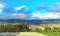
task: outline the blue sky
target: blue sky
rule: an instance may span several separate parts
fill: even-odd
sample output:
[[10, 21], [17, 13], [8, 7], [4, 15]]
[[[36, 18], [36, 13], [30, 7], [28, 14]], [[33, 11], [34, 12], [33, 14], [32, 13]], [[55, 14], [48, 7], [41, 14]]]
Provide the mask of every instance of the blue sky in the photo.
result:
[[0, 19], [60, 19], [60, 0], [0, 0]]

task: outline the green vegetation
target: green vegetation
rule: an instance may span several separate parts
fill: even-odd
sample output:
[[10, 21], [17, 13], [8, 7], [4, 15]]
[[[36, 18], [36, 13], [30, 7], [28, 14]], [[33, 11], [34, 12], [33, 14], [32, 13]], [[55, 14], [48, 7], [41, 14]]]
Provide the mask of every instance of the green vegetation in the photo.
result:
[[0, 32], [37, 32], [36, 35], [37, 33], [44, 34], [50, 36], [60, 36], [60, 24], [55, 25], [57, 24], [47, 24], [35, 25], [30, 25], [23, 23], [16, 23], [12, 24], [14, 23], [10, 23], [4, 24], [6, 23], [1, 23], [0, 26]]
[[7, 24], [8, 25], [4, 24], [6, 25], [2, 24], [0, 26], [0, 32], [24, 32], [29, 31], [29, 27], [25, 24], [9, 24], [11, 23]]
[[40, 33], [50, 36], [60, 36], [60, 32], [40, 32]]

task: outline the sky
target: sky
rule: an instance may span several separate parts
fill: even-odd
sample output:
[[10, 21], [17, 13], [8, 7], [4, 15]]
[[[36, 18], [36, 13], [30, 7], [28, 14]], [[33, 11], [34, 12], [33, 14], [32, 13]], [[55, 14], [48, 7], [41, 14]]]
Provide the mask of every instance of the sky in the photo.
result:
[[0, 0], [0, 19], [25, 19], [26, 21], [26, 19], [30, 20], [35, 19], [35, 20], [46, 19], [60, 19], [60, 0]]

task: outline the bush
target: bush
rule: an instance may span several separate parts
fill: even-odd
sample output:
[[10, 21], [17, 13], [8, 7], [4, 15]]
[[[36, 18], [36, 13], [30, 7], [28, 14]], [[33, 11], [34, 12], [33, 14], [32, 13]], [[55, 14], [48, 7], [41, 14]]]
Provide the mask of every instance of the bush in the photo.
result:
[[39, 28], [35, 28], [34, 32], [35, 31], [36, 32], [40, 32], [40, 29]]
[[60, 28], [54, 27], [54, 31], [56, 32], [60, 32]]
[[51, 28], [49, 27], [45, 27], [45, 31], [44, 29], [45, 32], [50, 32]]

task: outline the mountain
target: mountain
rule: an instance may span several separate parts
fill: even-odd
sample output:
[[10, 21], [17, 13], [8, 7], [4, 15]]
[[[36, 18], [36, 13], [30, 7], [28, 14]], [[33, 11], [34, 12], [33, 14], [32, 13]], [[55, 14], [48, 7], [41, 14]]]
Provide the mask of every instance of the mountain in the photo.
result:
[[29, 24], [56, 24], [60, 23], [60, 19], [52, 19], [40, 20], [29, 20], [17, 19], [0, 19], [0, 22], [4, 22], [15, 23], [21, 23], [25, 22]]

